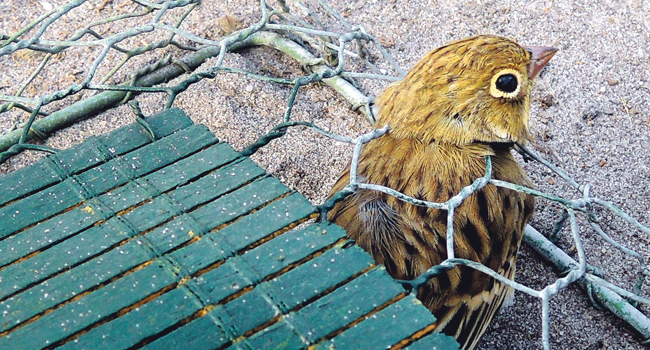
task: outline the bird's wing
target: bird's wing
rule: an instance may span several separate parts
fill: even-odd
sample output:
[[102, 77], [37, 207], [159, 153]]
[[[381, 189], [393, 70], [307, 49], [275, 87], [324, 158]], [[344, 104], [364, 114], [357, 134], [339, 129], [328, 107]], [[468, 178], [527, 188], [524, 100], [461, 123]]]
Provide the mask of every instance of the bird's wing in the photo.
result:
[[[438, 331], [454, 337], [459, 343], [462, 349], [473, 349], [477, 344], [483, 334], [504, 303], [506, 299], [512, 297], [513, 292], [512, 288], [500, 282], [496, 282], [491, 289], [482, 292], [451, 308], [445, 308], [444, 314], [437, 312], [438, 322]], [[511, 280], [514, 276], [514, 260], [512, 266], [504, 275]]]
[[[328, 219], [345, 228], [350, 238], [372, 255], [376, 262], [384, 265], [394, 279], [414, 280], [431, 267], [439, 264], [447, 258], [446, 245], [447, 211], [412, 205], [384, 193], [361, 189], [339, 202], [328, 214]], [[534, 205], [534, 197], [489, 184], [468, 197], [454, 212], [454, 249], [456, 257], [476, 261], [509, 278], [513, 278], [517, 251], [522, 237], [525, 224], [530, 218]], [[438, 319], [438, 330], [455, 337], [467, 349], [471, 349], [483, 333], [511, 291], [508, 287], [483, 273], [465, 266], [459, 266], [442, 273], [418, 289], [418, 297]], [[432, 172], [405, 171], [397, 175], [389, 173], [389, 169], [409, 167], [403, 163], [389, 164], [393, 159], [386, 157], [376, 157], [372, 163], [361, 157], [360, 174], [368, 177], [367, 182], [386, 185], [414, 197], [436, 202], [444, 202], [482, 174], [484, 168], [461, 165], [450, 170], [455, 176]], [[494, 178], [524, 184], [528, 181], [523, 172], [506, 172], [501, 169], [520, 169], [508, 152], [493, 156]], [[349, 170], [344, 172], [334, 187], [332, 193], [339, 191], [349, 183]], [[472, 174], [462, 173], [467, 169], [478, 169]]]
[[[447, 257], [445, 240], [447, 221], [447, 211], [416, 207], [379, 192], [360, 190], [348, 197], [329, 212], [328, 219], [346, 228], [350, 237], [371, 254], [377, 263], [384, 265], [389, 273], [396, 279], [413, 280], [432, 266], [440, 264]], [[522, 211], [530, 211], [531, 204], [526, 196], [520, 196], [509, 190], [491, 186], [470, 196], [456, 211], [454, 220], [456, 256], [480, 262], [510, 279], [514, 278], [516, 255], [523, 232], [523, 224], [529, 220], [521, 218], [531, 215]], [[473, 349], [508, 296], [512, 294], [511, 288], [478, 271], [465, 266], [460, 266], [443, 273], [418, 289], [418, 299], [431, 310], [438, 320], [438, 330], [457, 339], [464, 349]], [[344, 187], [349, 181], [343, 176], [335, 188]], [[504, 211], [506, 201], [519, 203]], [[493, 232], [502, 230], [509, 227], [509, 232]]]
[[[442, 262], [446, 257], [445, 240], [441, 239], [447, 222], [438, 215], [438, 222], [415, 227], [406, 224], [400, 210], [391, 207], [382, 195], [368, 191], [361, 191], [350, 197], [330, 212], [329, 219], [335, 222], [344, 223], [350, 237], [373, 256], [377, 263], [384, 264], [388, 271], [394, 278], [408, 280], [415, 279], [429, 268]], [[438, 326], [437, 331], [450, 335], [457, 339], [464, 349], [472, 349], [485, 331], [493, 317], [497, 314], [508, 295], [512, 294], [511, 288], [476, 270], [463, 266], [459, 266], [440, 275], [421, 287], [418, 292], [418, 298], [436, 315]], [[493, 256], [483, 263], [511, 280], [514, 276], [518, 239], [514, 237], [508, 244], [512, 247], [507, 253], [506, 261]], [[464, 227], [456, 230], [455, 238], [461, 242], [473, 234], [463, 234]], [[433, 232], [425, 232], [420, 230], [430, 228], [436, 226]], [[496, 250], [490, 252], [501, 255]]]

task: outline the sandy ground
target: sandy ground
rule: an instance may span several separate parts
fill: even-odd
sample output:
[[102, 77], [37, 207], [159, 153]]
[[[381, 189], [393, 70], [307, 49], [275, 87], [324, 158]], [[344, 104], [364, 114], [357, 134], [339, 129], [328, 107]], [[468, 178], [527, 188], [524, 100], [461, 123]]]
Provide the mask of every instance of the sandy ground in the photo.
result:
[[[534, 149], [582, 183], [592, 184], [592, 193], [614, 203], [646, 225], [650, 222], [650, 139], [648, 135], [650, 124], [650, 1], [524, 1], [334, 0], [327, 2], [353, 24], [363, 24], [369, 33], [379, 38], [402, 67], [408, 69], [428, 51], [451, 40], [478, 34], [494, 34], [511, 37], [525, 45], [551, 45], [561, 48], [538, 80], [533, 93], [531, 125]], [[280, 122], [290, 93], [289, 87], [231, 74], [223, 74], [196, 84], [178, 97], [174, 105], [185, 110], [196, 123], [204, 123], [219, 137], [240, 150]], [[268, 171], [316, 203], [321, 203], [351, 155], [349, 145], [333, 141], [306, 129], [294, 129], [252, 157]], [[553, 349], [642, 349], [635, 332], [607, 313], [595, 309], [578, 287], [571, 287], [551, 300], [551, 336]], [[513, 305], [498, 316], [481, 342], [480, 349], [541, 349], [540, 301], [518, 292]], [[315, 84], [301, 89], [292, 118], [311, 121], [330, 131], [351, 136], [371, 129], [361, 114], [351, 110], [349, 104], [326, 86]], [[183, 29], [204, 37], [217, 40], [228, 29], [223, 16], [235, 18], [234, 26], [248, 26], [259, 19], [260, 11], [257, 1], [231, 0], [207, 0], [187, 18]], [[81, 48], [71, 53], [59, 54], [25, 92], [25, 96], [55, 91], [84, 78], [97, 48]], [[589, 263], [601, 267], [607, 279], [631, 290], [637, 267], [635, 259], [619, 254], [581, 221], [581, 232]], [[302, 75], [299, 65], [271, 49], [259, 48], [228, 55], [225, 65], [263, 74], [291, 78]], [[92, 135], [101, 134], [133, 121], [128, 108], [123, 106], [58, 132], [45, 142], [52, 147], [67, 148]], [[90, 1], [51, 27], [45, 36], [54, 39], [71, 33], [82, 23], [134, 9], [127, 0]], [[0, 94], [15, 94], [16, 88], [40, 62], [43, 55], [20, 51], [0, 58]], [[34, 0], [11, 0], [0, 3], [0, 34], [12, 34], [45, 11], [42, 4]], [[557, 274], [525, 246], [520, 251], [517, 281], [538, 289], [558, 278]], [[606, 231], [616, 240], [649, 257], [649, 237], [601, 211]], [[523, 165], [540, 190], [570, 198], [580, 196], [555, 175], [538, 164], [528, 163]], [[548, 234], [560, 211], [558, 206], [541, 199], [532, 226]], [[0, 166], [0, 172], [6, 173], [34, 162], [43, 155], [27, 151]], [[164, 103], [163, 94], [139, 97], [143, 111], [148, 115], [160, 111]], [[0, 115], [0, 130], [27, 118], [26, 113], [13, 112]], [[375, 95], [387, 84], [383, 81], [360, 80], [363, 92]], [[128, 72], [163, 55], [158, 53], [129, 62], [123, 72]], [[143, 22], [136, 20], [103, 28], [108, 34]], [[124, 44], [139, 46], [155, 38], [155, 33]], [[573, 244], [565, 234], [558, 244], [568, 250]], [[48, 105], [49, 112], [71, 101]], [[317, 1], [304, 1], [314, 9]], [[120, 58], [113, 53], [109, 58], [113, 62]], [[126, 76], [119, 72], [115, 82]], [[64, 1], [49, 1], [56, 6]], [[342, 31], [340, 25], [330, 28]]]

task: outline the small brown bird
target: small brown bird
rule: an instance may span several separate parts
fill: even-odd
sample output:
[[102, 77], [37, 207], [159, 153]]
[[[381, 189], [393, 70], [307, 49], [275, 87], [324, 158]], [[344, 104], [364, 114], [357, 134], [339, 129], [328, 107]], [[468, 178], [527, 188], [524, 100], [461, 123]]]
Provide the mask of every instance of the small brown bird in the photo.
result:
[[[492, 178], [531, 187], [531, 182], [510, 153], [514, 143], [525, 143], [529, 137], [529, 103], [533, 80], [558, 49], [547, 47], [523, 47], [509, 39], [493, 36], [477, 36], [451, 43], [430, 52], [400, 81], [390, 85], [377, 99], [379, 110], [377, 127], [390, 126], [389, 133], [364, 145], [360, 156], [358, 174], [363, 182], [387, 186], [415, 198], [435, 202], [445, 202], [476, 179], [485, 175], [486, 167], [485, 156], [490, 154], [493, 166]], [[446, 243], [447, 211], [412, 205], [377, 191], [359, 190], [338, 203], [328, 214], [328, 219], [346, 229], [349, 235], [396, 279], [411, 280], [447, 258]], [[456, 257], [477, 261], [510, 279], [514, 279], [516, 258], [526, 224], [530, 220], [535, 204], [533, 196], [489, 184], [465, 200], [454, 212], [454, 251]], [[480, 272], [464, 266], [459, 266], [438, 276], [419, 289], [418, 297], [437, 318], [436, 330], [455, 337], [464, 349], [473, 349], [508, 295], [513, 294], [511, 288]], [[349, 184], [349, 166], [333, 188], [332, 195]]]

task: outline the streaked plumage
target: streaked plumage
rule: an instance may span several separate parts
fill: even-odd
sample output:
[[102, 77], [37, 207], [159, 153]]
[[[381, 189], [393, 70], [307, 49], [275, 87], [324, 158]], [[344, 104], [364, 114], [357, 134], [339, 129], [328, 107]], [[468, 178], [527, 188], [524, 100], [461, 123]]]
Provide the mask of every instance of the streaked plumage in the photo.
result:
[[[529, 136], [528, 123], [530, 93], [533, 79], [555, 53], [556, 49], [540, 47], [525, 48], [508, 39], [492, 36], [478, 36], [454, 42], [430, 52], [408, 73], [404, 80], [390, 85], [376, 100], [380, 110], [377, 122], [378, 127], [390, 125], [389, 133], [364, 145], [357, 172], [365, 182], [387, 186], [413, 197], [434, 202], [444, 202], [485, 173], [485, 155], [492, 155], [493, 178], [527, 186], [533, 185], [509, 152], [514, 142], [525, 143]], [[415, 206], [376, 191], [360, 190], [336, 205], [328, 214], [328, 219], [344, 227], [351, 238], [372, 255], [394, 278], [411, 280], [446, 258], [446, 211]], [[455, 236], [454, 247], [456, 257], [478, 261], [510, 279], [514, 278], [516, 257], [526, 223], [530, 220], [534, 207], [534, 197], [506, 189], [488, 185], [468, 198], [455, 212], [454, 224]], [[472, 349], [510, 292], [510, 288], [481, 273], [467, 267], [457, 267], [434, 279], [418, 292], [418, 297], [438, 318], [437, 330], [456, 337], [464, 349]], [[332, 190], [332, 195], [349, 183], [349, 167], [344, 172]]]

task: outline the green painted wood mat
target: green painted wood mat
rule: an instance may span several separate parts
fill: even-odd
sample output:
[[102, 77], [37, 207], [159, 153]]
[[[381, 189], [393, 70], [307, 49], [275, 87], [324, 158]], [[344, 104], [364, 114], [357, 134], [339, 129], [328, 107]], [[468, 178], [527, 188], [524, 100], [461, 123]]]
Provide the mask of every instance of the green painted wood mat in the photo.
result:
[[301, 194], [293, 192], [227, 144], [220, 142], [204, 125], [196, 125], [179, 109], [172, 109], [146, 119], [152, 134], [136, 123], [97, 137], [0, 178], [0, 349], [284, 349], [381, 349], [404, 345], [411, 349], [457, 349], [457, 343], [445, 336], [427, 332], [435, 318], [359, 248], [349, 244], [342, 229], [332, 224], [302, 223], [315, 216], [316, 209]]

